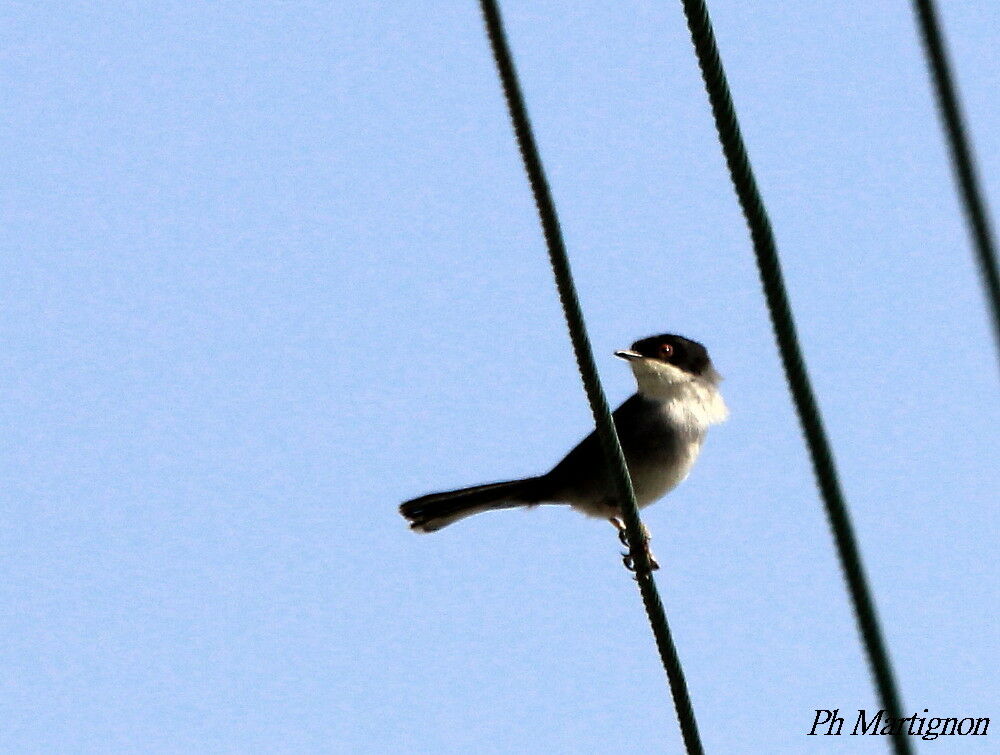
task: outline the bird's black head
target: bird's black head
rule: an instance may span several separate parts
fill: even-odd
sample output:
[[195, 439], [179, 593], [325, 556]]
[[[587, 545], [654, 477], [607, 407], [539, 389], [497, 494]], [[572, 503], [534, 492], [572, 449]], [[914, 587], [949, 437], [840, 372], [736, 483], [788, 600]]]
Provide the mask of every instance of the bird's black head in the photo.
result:
[[645, 358], [667, 363], [698, 377], [704, 376], [712, 367], [707, 351], [702, 344], [678, 335], [670, 334], [663, 334], [642, 339], [633, 343], [630, 350], [616, 352], [617, 356], [626, 359], [640, 359]]

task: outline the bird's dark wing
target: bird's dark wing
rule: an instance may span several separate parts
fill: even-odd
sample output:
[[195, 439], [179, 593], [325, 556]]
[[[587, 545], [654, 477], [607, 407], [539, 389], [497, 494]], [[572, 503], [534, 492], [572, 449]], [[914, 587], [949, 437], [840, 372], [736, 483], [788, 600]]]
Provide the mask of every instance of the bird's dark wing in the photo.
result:
[[[574, 447], [543, 479], [548, 483], [548, 493], [557, 500], [568, 493], [575, 497], [585, 496], [594, 498], [611, 494], [603, 449], [595, 430]], [[658, 429], [663, 423], [654, 421], [655, 404], [635, 393], [612, 413], [623, 451], [630, 467], [634, 459], [648, 447], [650, 430]]]

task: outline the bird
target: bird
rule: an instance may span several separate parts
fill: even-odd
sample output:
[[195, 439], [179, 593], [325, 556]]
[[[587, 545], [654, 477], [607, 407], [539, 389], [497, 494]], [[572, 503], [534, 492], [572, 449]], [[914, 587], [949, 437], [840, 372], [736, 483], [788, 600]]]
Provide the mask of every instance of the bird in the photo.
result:
[[[687, 477], [700, 452], [709, 426], [725, 421], [729, 413], [718, 386], [722, 379], [715, 369], [703, 344], [680, 335], [662, 334], [635, 341], [629, 349], [616, 351], [614, 355], [628, 362], [637, 384], [637, 392], [622, 403], [612, 414], [639, 508], [644, 508], [666, 495]], [[414, 531], [424, 533], [437, 531], [469, 516], [486, 511], [549, 504], [565, 504], [586, 515], [610, 520], [627, 546], [620, 508], [607, 469], [603, 450], [595, 430], [586, 437], [549, 471], [538, 476], [478, 485], [424, 495], [402, 503], [399, 510]]]

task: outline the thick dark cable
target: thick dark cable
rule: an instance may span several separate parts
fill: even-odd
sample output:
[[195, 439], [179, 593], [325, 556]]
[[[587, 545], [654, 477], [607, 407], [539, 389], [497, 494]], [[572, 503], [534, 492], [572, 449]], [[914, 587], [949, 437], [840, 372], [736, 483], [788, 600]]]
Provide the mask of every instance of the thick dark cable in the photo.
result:
[[639, 517], [632, 485], [608, 405], [601, 386], [575, 288], [555, 208], [534, 139], [497, 5], [494, 0], [480, 0], [485, 24], [518, 144], [540, 217], [557, 286], [580, 372], [607, 462], [607, 467], [622, 510], [637, 582], [669, 682], [684, 742], [689, 753], [704, 753], [681, 665], [653, 577], [646, 539]]
[[[681, 0], [711, 104], [717, 130], [735, 189], [752, 237], [758, 268], [787, 379], [809, 448], [819, 488], [822, 495], [866, 651], [883, 707], [891, 720], [899, 720], [901, 708], [892, 670], [846, 505], [841, 491], [831, 450], [798, 343], [797, 335], [780, 267], [773, 231], [755, 180], [740, 130], [706, 6], [703, 0]], [[905, 733], [899, 733], [892, 739], [898, 753], [911, 752]]]
[[977, 254], [980, 270], [987, 296], [992, 309], [995, 336], [1000, 357], [1000, 283], [995, 242], [975, 167], [935, 7], [933, 0], [914, 0], [913, 5], [918, 18], [930, 70], [933, 78], [939, 106], [950, 146], [952, 161]]

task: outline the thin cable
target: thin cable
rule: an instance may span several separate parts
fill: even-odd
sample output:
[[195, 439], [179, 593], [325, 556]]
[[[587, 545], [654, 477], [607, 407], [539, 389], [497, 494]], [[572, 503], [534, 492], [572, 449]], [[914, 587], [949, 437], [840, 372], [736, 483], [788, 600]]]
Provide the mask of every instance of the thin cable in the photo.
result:
[[[774, 234], [753, 174], [742, 137], [706, 6], [703, 0], [681, 0], [711, 104], [716, 127], [734, 186], [752, 237], [758, 269], [787, 379], [809, 448], [815, 473], [835, 541], [863, 641], [883, 707], [891, 720], [901, 719], [901, 707], [893, 673], [844, 498], [842, 494], [831, 450], [802, 356], [779, 262]], [[900, 732], [892, 737], [896, 753], [911, 752], [906, 735]]]
[[1000, 357], [1000, 282], [994, 236], [989, 221], [957, 95], [934, 3], [930, 0], [914, 0], [914, 8], [918, 18], [926, 54], [951, 152], [952, 162], [977, 255], [981, 275], [993, 316], [994, 332]]
[[520, 151], [538, 210], [559, 294], [579, 369], [605, 455], [608, 471], [621, 507], [637, 581], [671, 690], [687, 753], [702, 754], [703, 749], [680, 661], [673, 642], [663, 606], [653, 579], [646, 538], [640, 521], [630, 477], [606, 399], [601, 386], [585, 326], [555, 208], [534, 139], [497, 4], [494, 0], [480, 0], [486, 28]]

